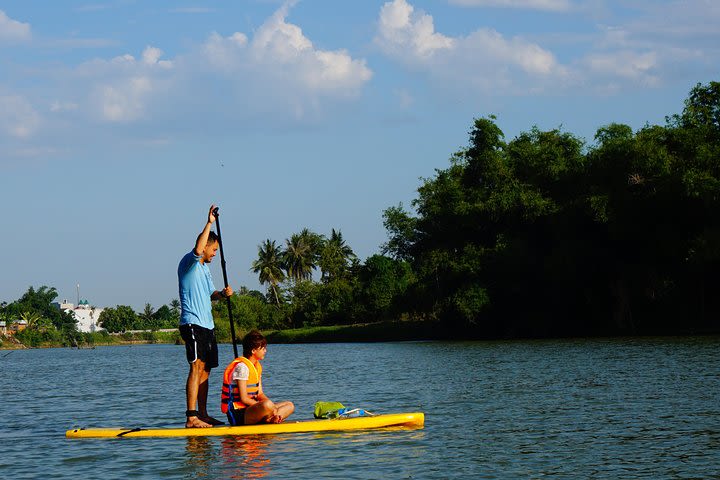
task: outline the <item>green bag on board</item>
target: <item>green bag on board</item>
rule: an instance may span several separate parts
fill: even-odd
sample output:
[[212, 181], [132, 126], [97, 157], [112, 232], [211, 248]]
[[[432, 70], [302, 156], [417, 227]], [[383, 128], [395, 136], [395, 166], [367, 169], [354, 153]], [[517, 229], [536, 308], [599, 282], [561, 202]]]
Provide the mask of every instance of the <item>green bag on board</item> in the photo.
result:
[[334, 418], [336, 417], [346, 410], [344, 405], [339, 402], [329, 402], [317, 401], [314, 406], [314, 417], [317, 419], [321, 419]]

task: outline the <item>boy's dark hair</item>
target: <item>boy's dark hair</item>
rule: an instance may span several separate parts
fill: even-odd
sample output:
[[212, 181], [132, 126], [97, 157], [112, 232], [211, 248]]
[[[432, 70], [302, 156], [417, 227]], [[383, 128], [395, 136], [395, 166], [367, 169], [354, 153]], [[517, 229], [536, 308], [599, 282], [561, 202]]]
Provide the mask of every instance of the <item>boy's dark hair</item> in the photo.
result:
[[243, 345], [243, 357], [248, 358], [251, 356], [254, 349], [265, 347], [267, 345], [267, 341], [263, 335], [257, 330], [253, 330], [244, 336], [242, 343]]

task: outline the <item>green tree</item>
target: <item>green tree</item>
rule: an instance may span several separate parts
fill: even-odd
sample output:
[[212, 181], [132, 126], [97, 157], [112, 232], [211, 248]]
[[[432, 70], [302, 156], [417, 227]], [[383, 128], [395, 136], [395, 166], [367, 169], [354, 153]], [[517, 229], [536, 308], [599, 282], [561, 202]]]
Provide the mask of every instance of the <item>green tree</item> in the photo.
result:
[[716, 81], [693, 88], [682, 113], [668, 118], [666, 126], [647, 126], [634, 133], [628, 125], [612, 124], [599, 128], [593, 145], [586, 147], [582, 140], [567, 132], [534, 128], [507, 142], [492, 117], [476, 120], [470, 135], [469, 146], [452, 156], [449, 167], [424, 180], [413, 203], [415, 218], [397, 206], [385, 211], [384, 218], [390, 239], [382, 250], [397, 259], [409, 260], [416, 279], [406, 293], [406, 306], [425, 318], [438, 318], [457, 331], [469, 326], [486, 336], [551, 335], [671, 331], [678, 318], [692, 318], [691, 325], [707, 325], [720, 311], [720, 300], [710, 293], [719, 287], [715, 272], [720, 264], [720, 86]]
[[166, 305], [161, 305], [152, 315], [152, 322], [153, 328], [159, 329], [164, 328], [175, 328], [178, 324], [179, 317], [174, 314], [172, 309]]
[[111, 333], [124, 332], [132, 328], [137, 323], [137, 316], [130, 306], [119, 305], [114, 308], [108, 308], [104, 309], [99, 318], [99, 322], [104, 329]]
[[311, 281], [307, 280], [293, 283], [291, 292], [292, 296], [291, 314], [292, 324], [295, 326], [309, 326], [322, 324], [323, 320], [323, 313], [320, 305], [319, 292], [321, 285]]
[[252, 264], [252, 271], [259, 275], [259, 282], [267, 287], [277, 305], [280, 305], [279, 284], [284, 280], [285, 276], [283, 270], [282, 254], [279, 246], [277, 246], [274, 240], [266, 239], [264, 243], [258, 247], [258, 257]]
[[330, 237], [323, 242], [320, 252], [319, 264], [322, 274], [322, 280], [325, 284], [346, 274], [351, 263], [357, 258], [351, 247], [346, 244], [343, 238], [341, 231], [332, 229]]
[[35, 312], [22, 312], [19, 319], [26, 322], [26, 328], [34, 328], [39, 321], [43, 318], [39, 313]]
[[34, 330], [44, 334], [52, 330], [56, 330], [54, 326], [50, 320], [45, 318], [40, 315], [36, 313], [24, 312], [20, 315], [20, 319], [26, 321], [26, 329]]
[[58, 330], [65, 332], [72, 332], [77, 331], [77, 323], [74, 315], [61, 311], [53, 305], [53, 301], [57, 298], [57, 291], [54, 287], [41, 286], [37, 290], [31, 285], [26, 292], [16, 301], [8, 305], [5, 310], [17, 317], [24, 312], [36, 313], [45, 318], [49, 319]]
[[417, 232], [416, 230], [417, 218], [411, 216], [404, 208], [401, 202], [397, 207], [390, 207], [383, 212], [383, 224], [388, 233], [389, 240], [381, 246], [381, 250], [384, 255], [389, 255], [394, 259], [409, 261], [412, 257], [412, 246], [417, 240]]
[[308, 235], [309, 231], [305, 234], [293, 234], [290, 238], [286, 240], [286, 245], [281, 258], [289, 279], [295, 282], [312, 278], [312, 272], [315, 267], [316, 254], [313, 248], [313, 244], [312, 240]]
[[355, 285], [351, 279], [338, 279], [328, 283], [316, 283], [308, 280], [295, 283], [292, 289], [292, 310], [290, 314], [294, 326], [312, 326], [350, 323], [354, 320], [353, 313]]
[[711, 136], [710, 140], [717, 141], [720, 134], [720, 82], [713, 81], [705, 85], [699, 83], [692, 88], [685, 102], [685, 107], [681, 115], [669, 121], [671, 125], [694, 130], [698, 130]]
[[136, 329], [158, 329], [155, 320], [155, 311], [150, 303], [146, 303], [142, 312], [136, 315], [136, 321], [134, 327]]
[[178, 321], [179, 322], [181, 311], [181, 304], [179, 300], [177, 299], [173, 299], [170, 303], [170, 308], [173, 319]]
[[357, 313], [368, 320], [380, 320], [391, 319], [400, 314], [403, 304], [404, 297], [414, 278], [410, 264], [404, 261], [391, 258], [381, 255], [375, 255], [368, 257], [358, 272], [359, 295], [355, 303], [361, 310]]
[[324, 236], [312, 231], [307, 228], [303, 228], [299, 235], [303, 243], [309, 246], [310, 254], [312, 261], [314, 270], [317, 266], [317, 263], [324, 240]]

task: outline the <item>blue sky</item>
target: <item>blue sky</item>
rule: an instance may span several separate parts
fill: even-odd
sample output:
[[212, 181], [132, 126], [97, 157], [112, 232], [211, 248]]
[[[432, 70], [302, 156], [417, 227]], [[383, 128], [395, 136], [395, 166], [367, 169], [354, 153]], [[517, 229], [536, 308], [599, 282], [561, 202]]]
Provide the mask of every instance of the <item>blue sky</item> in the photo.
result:
[[[0, 209], [3, 224], [0, 244], [6, 255], [0, 273], [0, 301], [15, 301], [31, 284], [56, 286], [61, 297], [75, 301], [77, 282], [83, 298], [98, 306], [130, 305], [139, 310], [147, 301], [156, 307], [177, 297], [176, 266], [181, 256], [191, 249], [211, 203], [219, 203], [230, 284], [260, 288], [249, 267], [265, 237], [280, 242], [305, 227], [326, 234], [338, 228], [361, 259], [378, 252], [386, 238], [381, 213], [388, 206], [411, 202], [420, 183], [466, 143], [473, 119], [493, 114], [508, 140], [535, 125], [542, 129], [562, 128], [591, 142], [597, 128], [610, 122], [626, 123], [636, 129], [680, 111], [691, 86], [720, 78], [720, 3], [715, 0], [432, 0], [168, 1], [110, 0], [82, 1], [0, 0]], [[218, 261], [212, 265], [216, 286], [223, 282]]]

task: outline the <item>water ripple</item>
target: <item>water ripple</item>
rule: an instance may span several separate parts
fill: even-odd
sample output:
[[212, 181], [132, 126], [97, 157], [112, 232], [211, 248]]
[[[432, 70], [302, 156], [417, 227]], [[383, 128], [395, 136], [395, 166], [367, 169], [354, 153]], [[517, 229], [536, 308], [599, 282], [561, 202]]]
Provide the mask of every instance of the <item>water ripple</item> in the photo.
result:
[[[426, 413], [426, 429], [216, 438], [65, 440], [64, 430], [78, 426], [181, 426], [183, 421], [185, 364], [183, 347], [167, 345], [19, 351], [3, 359], [5, 377], [0, 394], [6, 414], [0, 417], [0, 477], [107, 478], [336, 478], [359, 479], [396, 478], [720, 478], [720, 338], [615, 339], [513, 342], [418, 342], [377, 344], [271, 345], [265, 364], [264, 387], [272, 398], [294, 400], [298, 419], [309, 418], [316, 400], [335, 400], [379, 413], [420, 410]], [[212, 412], [219, 410], [219, 372], [212, 372], [209, 401]], [[223, 344], [220, 357], [230, 360], [232, 347]]]

